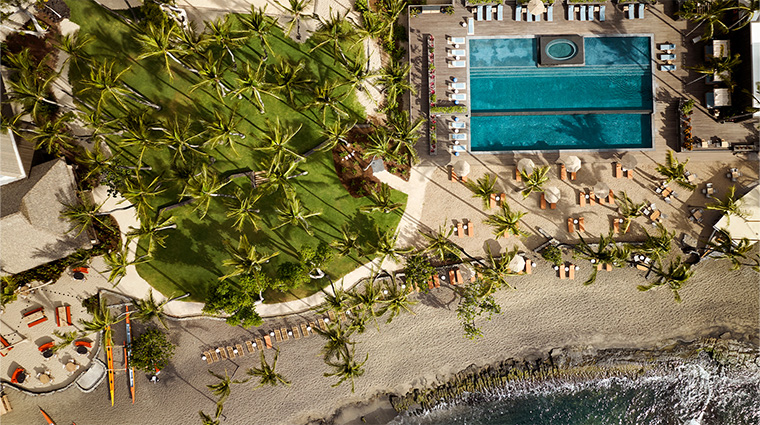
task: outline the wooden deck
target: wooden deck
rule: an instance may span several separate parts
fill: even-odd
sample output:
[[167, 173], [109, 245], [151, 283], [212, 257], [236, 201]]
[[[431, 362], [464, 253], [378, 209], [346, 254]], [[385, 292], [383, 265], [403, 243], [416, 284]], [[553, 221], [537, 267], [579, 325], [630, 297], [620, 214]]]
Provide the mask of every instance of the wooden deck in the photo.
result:
[[[692, 118], [693, 134], [705, 140], [718, 136], [732, 143], [757, 143], [758, 136], [751, 122], [720, 124], [710, 115], [704, 105], [704, 93], [710, 88], [703, 81], [687, 84], [701, 75], [685, 68], [704, 61], [704, 43], [693, 44], [691, 39], [700, 34], [700, 29], [687, 36], [693, 27], [684, 20], [673, 20], [678, 6], [670, 0], [649, 7], [643, 19], [626, 19], [621, 4], [606, 2], [606, 18], [605, 22], [568, 20], [566, 3], [554, 3], [553, 22], [515, 22], [514, 17], [515, 1], [508, 1], [504, 6], [504, 21], [475, 21], [474, 37], [493, 36], [524, 36], [530, 34], [578, 34], [582, 35], [617, 34], [652, 34], [655, 45], [654, 52], [658, 53], [656, 45], [662, 43], [676, 43], [677, 70], [673, 72], [654, 70], [655, 99], [654, 128], [654, 150], [637, 154], [659, 161], [664, 157], [667, 148], [676, 149], [679, 142], [678, 100], [682, 98], [692, 98], [697, 102]], [[457, 2], [453, 16], [441, 13], [422, 14], [410, 18], [409, 50], [412, 82], [420, 91], [411, 98], [411, 115], [427, 117], [429, 93], [426, 37], [433, 34], [435, 41], [436, 92], [439, 105], [448, 98], [447, 81], [456, 76], [459, 82], [467, 82], [467, 104], [471, 100], [466, 68], [448, 68], [446, 51], [453, 46], [447, 43], [447, 37], [467, 37], [468, 29], [461, 24], [476, 15]], [[418, 147], [423, 160], [443, 167], [451, 161], [448, 123], [448, 119], [438, 119], [438, 155], [430, 156], [427, 149], [427, 136], [423, 137]], [[734, 157], [730, 151], [702, 153], [694, 151], [681, 154], [684, 158], [689, 157], [731, 161]], [[512, 160], [513, 154], [505, 153], [493, 158], [500, 162]], [[545, 162], [556, 162], [557, 152], [542, 155]], [[488, 154], [478, 154], [478, 160], [488, 162]], [[654, 59], [656, 69], [664, 62]], [[460, 45], [460, 49], [468, 47]]]

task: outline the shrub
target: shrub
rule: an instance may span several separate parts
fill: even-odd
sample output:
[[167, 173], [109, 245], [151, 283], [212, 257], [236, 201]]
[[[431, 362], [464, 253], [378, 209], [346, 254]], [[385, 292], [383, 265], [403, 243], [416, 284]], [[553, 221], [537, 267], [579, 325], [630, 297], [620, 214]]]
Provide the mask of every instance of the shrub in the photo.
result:
[[175, 350], [175, 345], [169, 341], [164, 333], [160, 330], [154, 327], [150, 327], [135, 339], [131, 352], [130, 359], [130, 364], [139, 370], [149, 373], [155, 373], [156, 369], [160, 370], [167, 366]]
[[559, 248], [555, 246], [551, 245], [547, 247], [542, 251], [542, 257], [553, 264], [558, 266], [562, 264], [562, 254]]
[[422, 292], [428, 292], [428, 280], [436, 270], [433, 267], [425, 256], [418, 254], [407, 257], [404, 271], [407, 284], [415, 286]]

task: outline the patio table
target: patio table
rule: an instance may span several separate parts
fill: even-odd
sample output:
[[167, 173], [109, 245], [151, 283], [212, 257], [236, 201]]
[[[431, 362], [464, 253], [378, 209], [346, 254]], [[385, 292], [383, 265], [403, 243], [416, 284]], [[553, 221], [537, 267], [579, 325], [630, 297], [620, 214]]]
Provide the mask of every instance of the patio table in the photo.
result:
[[69, 372], [73, 372], [77, 370], [79, 366], [79, 365], [73, 362], [70, 362], [65, 365], [65, 369]]
[[50, 382], [50, 378], [46, 373], [45, 375], [44, 373], [40, 375], [38, 379], [43, 384], [47, 384]]
[[26, 316], [24, 316], [23, 320], [27, 325], [36, 321], [45, 318], [44, 311], [40, 310]]

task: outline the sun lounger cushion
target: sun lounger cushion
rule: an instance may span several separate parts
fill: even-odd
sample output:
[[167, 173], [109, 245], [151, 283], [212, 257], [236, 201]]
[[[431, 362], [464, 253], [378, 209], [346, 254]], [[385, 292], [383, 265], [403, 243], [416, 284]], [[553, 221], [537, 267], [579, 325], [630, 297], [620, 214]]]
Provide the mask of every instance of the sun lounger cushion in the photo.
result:
[[498, 21], [502, 21], [503, 19], [503, 6], [502, 4], [498, 4], [496, 9], [497, 11], [497, 15], [496, 20]]
[[448, 55], [451, 56], [465, 56], [466, 54], [466, 50], [464, 49], [453, 49], [448, 51]]
[[475, 35], [474, 20], [472, 17], [468, 17], [468, 35]]
[[599, 21], [605, 21], [605, 15], [606, 7], [605, 5], [601, 5], [600, 7], [599, 16]]
[[450, 140], [458, 140], [462, 141], [463, 140], [467, 140], [467, 135], [462, 133], [454, 133], [450, 135]]
[[553, 22], [553, 5], [551, 5], [547, 7], [547, 21], [551, 22], [552, 20]]
[[669, 50], [673, 50], [676, 48], [675, 44], [669, 43], [662, 43], [664, 44], [659, 44], [658, 47], [661, 50], [665, 51]]
[[465, 101], [466, 99], [466, 94], [462, 93], [454, 93], [449, 95], [450, 100], [454, 100]]
[[478, 21], [482, 21], [483, 19], [484, 12], [485, 6], [477, 6], [477, 13], [476, 18]]
[[638, 18], [640, 19], [644, 19], [645, 5], [644, 3], [639, 3], [638, 6]]
[[674, 60], [676, 59], [676, 55], [674, 54], [660, 54], [660, 60]]
[[567, 14], [567, 19], [570, 21], [574, 20], [575, 10], [575, 6], [573, 5], [568, 5]]
[[587, 18], [588, 16], [588, 21], [593, 21], [594, 19], [594, 11], [593, 6], [589, 6], [588, 9], [588, 13]]
[[451, 61], [447, 64], [451, 68], [463, 68], [466, 66], [466, 62], [464, 60], [460, 60], [456, 61]]
[[[672, 71], [676, 70], [676, 65], [672, 64], [664, 64], [660, 65], [660, 70], [665, 71]], [[707, 92], [709, 93], [707, 94], [713, 94], [711, 93]]]
[[517, 4], [515, 8], [515, 21], [521, 21], [522, 17], [522, 6], [519, 4]]
[[628, 5], [627, 14], [627, 19], [634, 19], [634, 5], [632, 4], [630, 5]]
[[586, 9], [587, 9], [586, 5], [581, 5], [580, 7], [579, 5], [580, 15], [580, 21], [586, 21], [587, 17], [587, 13]]
[[450, 126], [452, 129], [464, 129], [466, 128], [466, 124], [463, 122], [452, 122], [451, 121]]
[[465, 42], [465, 37], [452, 37], [449, 39], [449, 43], [452, 44], [464, 44]]
[[491, 21], [493, 16], [493, 10], [491, 5], [486, 5], [485, 8], [485, 20], [487, 21]]
[[456, 89], [461, 90], [465, 90], [466, 88], [466, 83], [464, 82], [458, 82], [454, 83], [449, 83], [449, 88], [453, 90]]

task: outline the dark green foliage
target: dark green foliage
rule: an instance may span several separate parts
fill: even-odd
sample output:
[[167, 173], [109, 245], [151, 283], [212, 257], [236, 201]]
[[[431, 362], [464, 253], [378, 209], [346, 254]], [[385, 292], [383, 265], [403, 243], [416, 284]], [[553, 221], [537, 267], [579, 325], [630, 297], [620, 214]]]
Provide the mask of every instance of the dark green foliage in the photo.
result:
[[175, 345], [169, 341], [164, 333], [156, 327], [149, 327], [139, 336], [135, 340], [132, 347], [130, 358], [130, 364], [137, 369], [150, 373], [155, 373], [156, 369], [160, 370], [166, 367], [174, 353], [175, 349]]
[[435, 271], [433, 267], [425, 256], [419, 254], [407, 257], [404, 270], [407, 286], [416, 286], [421, 292], [428, 292], [428, 281]]
[[147, 28], [150, 24], [157, 28], [168, 23], [168, 18], [164, 12], [161, 9], [158, 4], [153, 1], [146, 1], [139, 9], [139, 25], [143, 28]]
[[0, 293], [0, 305], [5, 305], [16, 300], [17, 296], [15, 292], [18, 286], [16, 280], [11, 276], [3, 276], [0, 280], [0, 285], [2, 286], [2, 290]]
[[93, 314], [94, 310], [98, 307], [99, 301], [99, 294], [95, 294], [83, 300], [82, 301], [82, 306], [86, 309], [89, 314]]
[[464, 333], [467, 338], [472, 339], [483, 336], [481, 331], [474, 322], [481, 316], [485, 316], [489, 321], [493, 315], [501, 313], [501, 308], [494, 298], [491, 285], [480, 280], [477, 280], [464, 287], [461, 293], [462, 298], [457, 309], [457, 316], [463, 327]]
[[307, 273], [313, 270], [321, 268], [329, 262], [333, 257], [333, 252], [330, 246], [322, 240], [316, 248], [308, 246], [303, 246], [299, 252], [299, 259], [306, 269]]
[[555, 265], [562, 265], [562, 255], [561, 251], [557, 246], [550, 245], [544, 249], [541, 253], [542, 257], [548, 261]]
[[260, 293], [272, 286], [272, 280], [262, 272], [251, 275], [244, 275], [236, 284], [230, 280], [220, 281], [213, 289], [203, 309], [204, 312], [213, 314], [220, 313], [228, 314], [227, 323], [234, 326], [238, 325], [247, 328], [254, 326], [259, 326], [264, 322], [255, 309], [255, 303], [260, 300]]
[[290, 262], [286, 262], [279, 265], [277, 271], [278, 276], [276, 286], [283, 289], [294, 289], [309, 281], [308, 270], [301, 264]]

